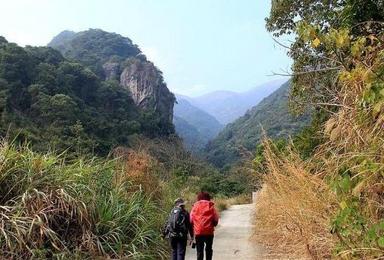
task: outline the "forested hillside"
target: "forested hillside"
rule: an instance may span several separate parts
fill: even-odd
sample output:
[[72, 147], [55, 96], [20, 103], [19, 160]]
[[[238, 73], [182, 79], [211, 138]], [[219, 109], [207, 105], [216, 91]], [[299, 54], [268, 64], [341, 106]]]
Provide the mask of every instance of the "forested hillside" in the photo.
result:
[[174, 122], [176, 131], [179, 136], [183, 139], [185, 144], [188, 149], [192, 151], [197, 152], [201, 151], [209, 141], [213, 139], [219, 132], [223, 127], [215, 118], [204, 111], [194, 106], [188, 101], [182, 97], [178, 97], [177, 102], [174, 108]]
[[177, 116], [174, 116], [173, 121], [175, 126], [175, 130], [178, 135], [182, 138], [184, 147], [188, 150], [193, 152], [197, 152], [201, 149], [204, 148], [205, 139], [197, 129], [197, 128], [182, 118]]
[[284, 138], [299, 132], [305, 126], [309, 124], [309, 113], [302, 116], [296, 117], [289, 112], [288, 101], [290, 86], [288, 81], [276, 91], [262, 101], [256, 106], [246, 112], [246, 114], [224, 128], [217, 137], [208, 144], [206, 149], [208, 161], [219, 167], [233, 164], [243, 159], [248, 159], [254, 152], [263, 135], [263, 130], [267, 136], [275, 139]]
[[107, 154], [112, 146], [118, 144], [127, 144], [129, 136], [136, 133], [151, 133], [152, 129], [147, 126], [148, 122], [136, 107], [128, 92], [112, 82], [103, 82], [90, 70], [77, 63], [67, 61], [60, 53], [49, 48], [39, 47], [30, 47], [22, 48], [2, 38], [0, 44], [0, 76], [1, 100], [1, 135], [31, 142], [37, 149], [42, 150], [50, 148], [60, 150], [69, 148], [74, 150], [94, 151]]
[[150, 61], [146, 57], [134, 43], [128, 38], [115, 33], [106, 32], [99, 29], [89, 29], [89, 30], [76, 33], [68, 31], [64, 31], [54, 38], [48, 45], [60, 51], [65, 58], [78, 62], [91, 69], [100, 79], [117, 84], [129, 91], [134, 102], [141, 110], [145, 112], [146, 121], [155, 128], [152, 134], [168, 134], [173, 132], [173, 125], [172, 121], [175, 98], [173, 94], [169, 91], [160, 70]]

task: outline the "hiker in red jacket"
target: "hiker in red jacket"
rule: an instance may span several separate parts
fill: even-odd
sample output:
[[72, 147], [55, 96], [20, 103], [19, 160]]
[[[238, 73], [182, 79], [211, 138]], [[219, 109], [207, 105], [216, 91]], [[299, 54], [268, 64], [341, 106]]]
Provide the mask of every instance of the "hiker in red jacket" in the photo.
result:
[[216, 210], [209, 194], [205, 192], [200, 192], [197, 197], [198, 201], [194, 204], [190, 214], [191, 223], [193, 226], [196, 244], [197, 256], [197, 260], [204, 260], [204, 247], [205, 245], [206, 260], [212, 260], [213, 251], [212, 247], [214, 235], [214, 227], [217, 226], [219, 218], [218, 214]]

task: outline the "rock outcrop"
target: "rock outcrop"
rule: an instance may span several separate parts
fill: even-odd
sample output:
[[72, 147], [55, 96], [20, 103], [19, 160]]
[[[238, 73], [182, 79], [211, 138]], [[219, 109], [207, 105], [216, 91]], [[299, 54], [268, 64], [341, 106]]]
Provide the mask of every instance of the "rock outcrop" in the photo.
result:
[[172, 122], [173, 118], [173, 108], [175, 101], [175, 95], [169, 91], [163, 79], [161, 72], [155, 67], [153, 63], [142, 59], [130, 58], [120, 77], [120, 82], [121, 86], [129, 90], [136, 105], [140, 108], [146, 110], [153, 110], [158, 113], [165, 122]]
[[137, 45], [134, 44], [129, 38], [113, 33], [106, 32], [99, 29], [92, 29], [77, 33], [69, 31], [64, 31], [52, 40], [49, 46], [58, 50], [67, 58], [78, 61], [91, 69], [96, 75], [105, 80], [118, 80], [123, 88], [129, 90], [136, 105], [142, 110], [156, 113], [155, 117], [160, 117], [160, 121], [162, 125], [169, 126], [171, 133], [173, 128], [172, 124], [173, 118], [173, 108], [175, 101], [175, 97], [168, 89], [163, 79], [161, 71], [157, 69], [155, 65], [146, 58]]

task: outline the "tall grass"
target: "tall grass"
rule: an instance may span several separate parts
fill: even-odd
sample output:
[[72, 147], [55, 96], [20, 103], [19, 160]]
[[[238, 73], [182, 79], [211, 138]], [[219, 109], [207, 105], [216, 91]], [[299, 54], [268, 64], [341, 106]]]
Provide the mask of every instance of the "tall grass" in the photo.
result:
[[153, 199], [129, 180], [120, 176], [126, 174], [124, 165], [115, 160], [81, 159], [67, 161], [64, 155], [58, 156], [51, 153], [39, 154], [32, 151], [26, 146], [16, 147], [5, 142], [1, 142], [0, 150], [0, 258], [16, 259], [35, 258], [67, 258], [71, 257], [86, 258], [98, 258], [160, 259], [165, 257], [166, 250], [163, 243], [159, 238], [159, 219], [162, 214]]
[[320, 178], [309, 173], [305, 163], [297, 156], [293, 152], [289, 155], [282, 155], [277, 153], [270, 142], [265, 142], [265, 154], [268, 165], [269, 172], [265, 179], [265, 185], [258, 195], [255, 223], [256, 225], [256, 231], [255, 236], [258, 242], [265, 244], [267, 248], [271, 249], [269, 253], [284, 255], [284, 257], [316, 259], [330, 258], [332, 254], [332, 248], [336, 245], [336, 240], [329, 231], [331, 228], [331, 217], [334, 212], [337, 203], [335, 198], [324, 181]]

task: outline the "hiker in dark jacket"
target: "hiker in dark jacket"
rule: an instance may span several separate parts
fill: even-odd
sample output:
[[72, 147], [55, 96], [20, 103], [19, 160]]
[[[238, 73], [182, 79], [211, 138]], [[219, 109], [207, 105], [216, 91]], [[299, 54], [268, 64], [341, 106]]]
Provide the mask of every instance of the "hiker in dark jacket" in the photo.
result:
[[185, 202], [182, 198], [177, 198], [174, 203], [174, 207], [171, 212], [165, 226], [164, 231], [164, 236], [170, 239], [170, 243], [172, 248], [172, 260], [184, 260], [185, 258], [186, 249], [188, 238], [188, 232], [192, 240], [193, 236], [193, 230], [192, 226], [190, 222], [190, 217], [188, 212], [185, 208]]

